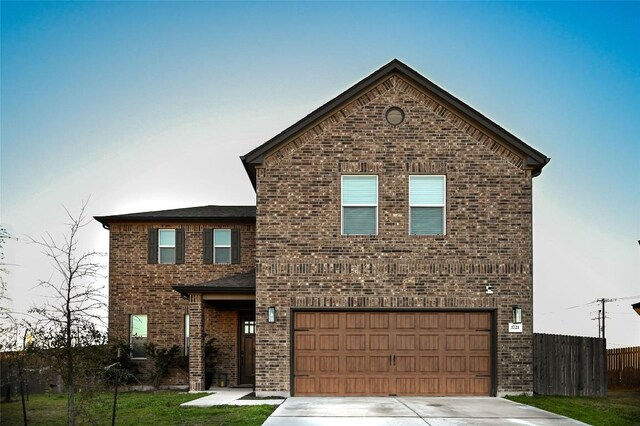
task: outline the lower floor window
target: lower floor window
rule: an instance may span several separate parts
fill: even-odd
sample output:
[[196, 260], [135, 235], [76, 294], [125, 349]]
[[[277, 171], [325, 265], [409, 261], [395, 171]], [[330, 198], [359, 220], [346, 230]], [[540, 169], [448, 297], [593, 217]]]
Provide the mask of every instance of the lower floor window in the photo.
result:
[[184, 321], [185, 325], [184, 336], [184, 355], [187, 356], [189, 355], [189, 342], [190, 332], [189, 327], [190, 329], [190, 322], [188, 313], [185, 317]]
[[147, 342], [147, 315], [131, 315], [130, 320], [130, 338], [131, 358], [146, 358], [146, 350], [145, 345]]

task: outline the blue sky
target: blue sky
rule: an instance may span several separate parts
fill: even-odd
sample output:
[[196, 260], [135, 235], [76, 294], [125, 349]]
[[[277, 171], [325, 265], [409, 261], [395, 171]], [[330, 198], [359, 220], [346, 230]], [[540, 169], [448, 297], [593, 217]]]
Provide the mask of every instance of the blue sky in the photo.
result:
[[[640, 3], [463, 3], [295, 3], [7, 2], [2, 2], [1, 55], [1, 220], [16, 236], [61, 232], [65, 205], [72, 210], [91, 194], [90, 214], [106, 214], [206, 204], [254, 204], [253, 192], [238, 158], [395, 57], [400, 59], [553, 159], [541, 176], [534, 180], [536, 331], [594, 335], [597, 329], [590, 317], [595, 305], [569, 310], [565, 308], [603, 297], [640, 296], [639, 222], [640, 166]], [[32, 284], [49, 273], [35, 249], [18, 241], [10, 246], [10, 288], [17, 310], [39, 297]], [[640, 345], [640, 319], [626, 314], [629, 302], [612, 304], [611, 343]], [[96, 223], [88, 229], [87, 243], [107, 251], [107, 233]]]

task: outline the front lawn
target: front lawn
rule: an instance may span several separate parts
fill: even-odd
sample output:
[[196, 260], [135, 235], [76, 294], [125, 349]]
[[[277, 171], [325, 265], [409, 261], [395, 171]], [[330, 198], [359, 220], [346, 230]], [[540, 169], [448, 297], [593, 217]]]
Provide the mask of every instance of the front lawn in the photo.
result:
[[[205, 396], [204, 394], [190, 394], [164, 391], [144, 393], [140, 392], [119, 393], [116, 418], [116, 425], [214, 425], [237, 426], [261, 425], [276, 407], [263, 405], [259, 406], [220, 406], [208, 408], [190, 407], [180, 407], [181, 403]], [[66, 395], [31, 395], [27, 404], [28, 425], [66, 425], [66, 412], [67, 406]], [[101, 393], [89, 398], [80, 394], [77, 398], [78, 411], [77, 420], [78, 425], [111, 425], [113, 394]], [[5, 425], [23, 425], [21, 401], [0, 404], [0, 424]]]
[[627, 426], [640, 425], [640, 394], [635, 393], [619, 394], [612, 394], [606, 398], [586, 397], [540, 396], [508, 396], [507, 399], [532, 406], [568, 417], [596, 426]]

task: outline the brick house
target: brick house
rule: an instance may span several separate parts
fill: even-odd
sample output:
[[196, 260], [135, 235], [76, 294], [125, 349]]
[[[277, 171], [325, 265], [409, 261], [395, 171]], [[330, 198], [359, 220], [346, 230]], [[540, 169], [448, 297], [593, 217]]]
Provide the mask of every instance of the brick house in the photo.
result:
[[205, 343], [213, 337], [219, 349], [216, 370], [227, 374], [230, 385], [254, 385], [258, 395], [497, 395], [533, 392], [532, 355], [532, 181], [550, 159], [399, 61], [394, 60], [241, 158], [257, 195], [257, 206], [212, 206], [97, 217], [110, 231], [109, 332], [132, 342], [134, 356], [145, 358], [139, 343], [150, 340], [161, 346], [182, 345], [189, 356], [189, 388], [197, 391], [205, 388]]

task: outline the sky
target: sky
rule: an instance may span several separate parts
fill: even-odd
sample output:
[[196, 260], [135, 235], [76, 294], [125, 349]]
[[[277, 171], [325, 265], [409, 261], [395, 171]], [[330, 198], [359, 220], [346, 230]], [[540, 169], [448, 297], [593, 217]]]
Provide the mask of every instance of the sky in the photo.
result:
[[[83, 200], [90, 198], [88, 215], [104, 215], [212, 204], [255, 204], [255, 195], [239, 158], [396, 57], [548, 156], [552, 160], [534, 181], [534, 332], [598, 336], [596, 298], [620, 299], [607, 304], [608, 347], [640, 345], [640, 317], [631, 310], [631, 303], [640, 302], [640, 47], [640, 3], [460, 2], [278, 2], [241, 3], [201, 2], [1, 2], [0, 120], [0, 223], [19, 239], [5, 247], [12, 310], [22, 312], [42, 300], [42, 291], [34, 287], [38, 280], [49, 278], [52, 269], [35, 246], [26, 243], [26, 236], [63, 235], [66, 209], [77, 212]], [[95, 221], [83, 230], [82, 247], [108, 252], [108, 232]]]

